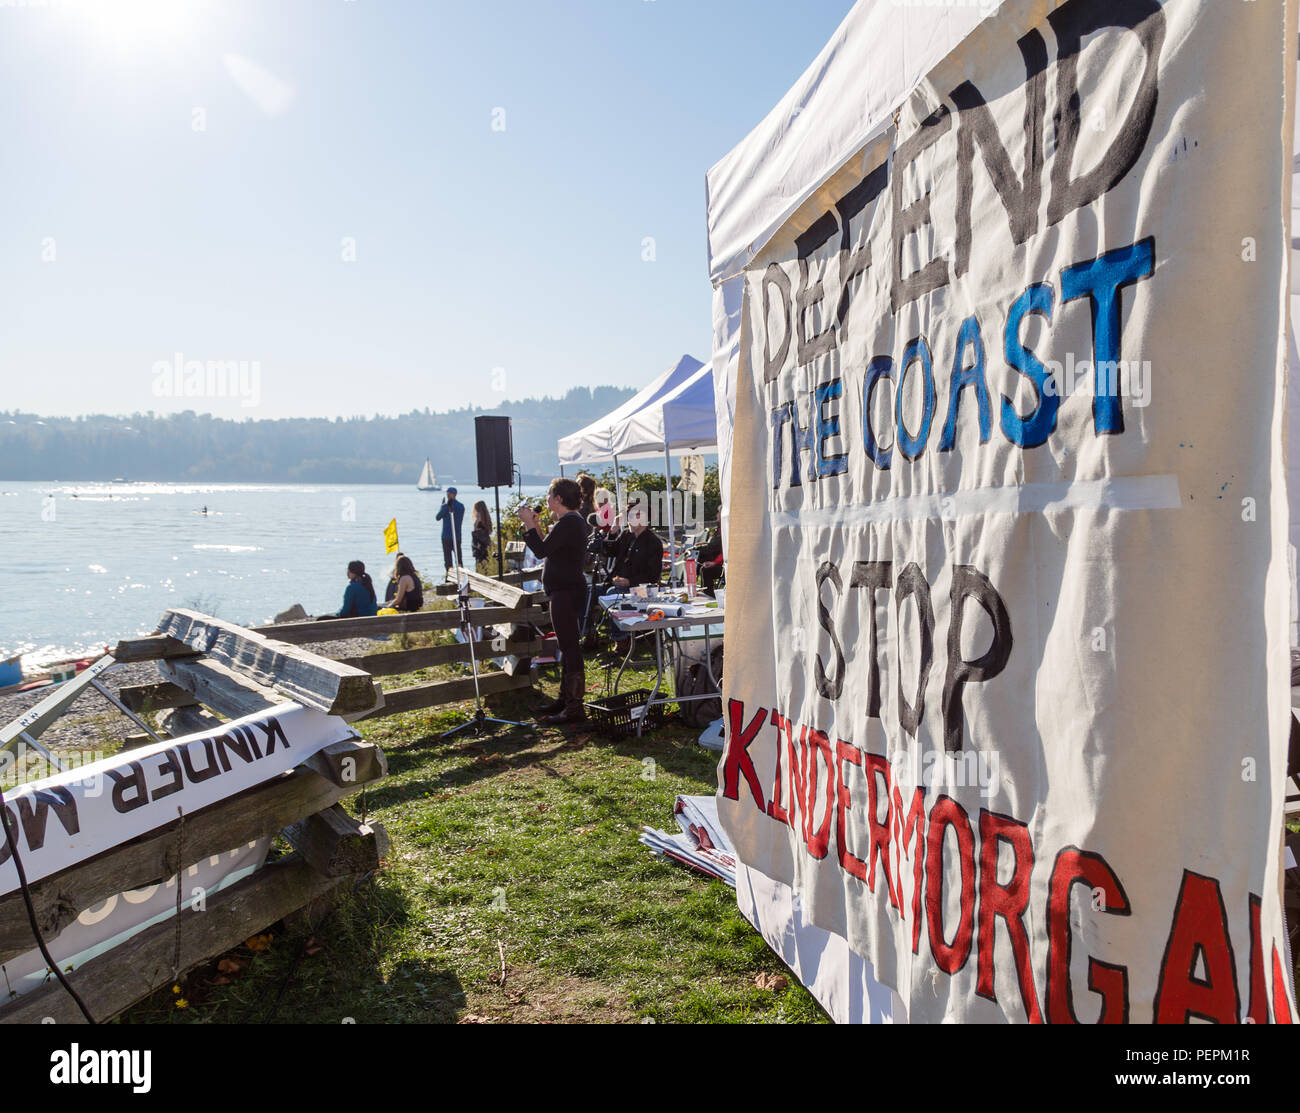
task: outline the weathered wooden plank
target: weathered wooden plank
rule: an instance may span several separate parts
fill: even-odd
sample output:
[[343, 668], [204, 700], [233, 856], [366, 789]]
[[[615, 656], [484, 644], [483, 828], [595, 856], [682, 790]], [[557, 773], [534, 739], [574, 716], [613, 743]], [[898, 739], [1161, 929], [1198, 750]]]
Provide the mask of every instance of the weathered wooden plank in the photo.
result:
[[246, 678], [214, 661], [203, 658], [158, 661], [159, 671], [178, 686], [221, 715], [233, 720], [256, 713], [285, 702], [284, 698], [271, 689]]
[[473, 572], [466, 571], [470, 586], [481, 596], [508, 607], [518, 608], [534, 604], [541, 598], [541, 593], [526, 591], [520, 586], [516, 586], [501, 582], [492, 577]]
[[[448, 645], [376, 654], [362, 657], [344, 658], [343, 662], [364, 670], [374, 676], [399, 675], [444, 664], [460, 662], [469, 663], [470, 651], [467, 642]], [[540, 653], [544, 642], [535, 638], [526, 642], [508, 644], [510, 650], [518, 655]], [[475, 642], [475, 651], [480, 662], [496, 654], [492, 640]]]
[[[267, 865], [250, 876], [208, 898], [205, 911], [183, 909], [179, 933], [174, 919], [167, 919], [75, 969], [68, 978], [96, 1020], [109, 1020], [162, 986], [172, 984], [176, 942], [180, 939], [180, 965], [183, 972], [233, 947], [339, 885], [342, 879], [322, 877], [305, 859], [296, 854]], [[48, 1018], [56, 1023], [85, 1023], [76, 1005], [58, 982], [52, 981], [0, 1009], [0, 1023], [41, 1023]]]
[[[386, 773], [386, 765], [379, 747], [363, 743], [340, 743], [328, 748], [332, 752], [322, 770], [306, 765], [189, 815], [184, 818], [184, 866], [274, 833], [312, 813], [327, 808]], [[178, 820], [34, 883], [30, 887], [38, 924], [48, 940], [52, 939], [84, 910], [116, 894], [152, 884], [177, 873]], [[25, 906], [19, 890], [0, 897], [0, 963], [34, 948]], [[345, 780], [338, 771], [346, 755], [353, 758], [352, 780]]]
[[146, 734], [131, 734], [122, 739], [121, 744], [121, 751], [136, 749], [145, 746], [154, 744], [155, 739]]
[[[473, 677], [427, 684], [386, 692], [384, 709], [367, 714], [364, 718], [378, 718], [433, 706], [474, 699], [475, 690]], [[531, 686], [531, 674], [526, 672], [515, 676], [502, 672], [490, 672], [479, 676], [479, 689], [484, 696]]]
[[[361, 637], [375, 637], [454, 629], [461, 625], [457, 608], [368, 618], [335, 619], [309, 624], [257, 627], [252, 632], [294, 644], [324, 642]], [[537, 606], [518, 608], [491, 606], [471, 610], [470, 624], [477, 626], [505, 623], [550, 625], [548, 608]]]
[[[182, 707], [169, 712], [161, 719], [160, 729], [172, 738], [180, 738], [190, 735], [203, 732], [222, 726], [223, 720], [199, 707]], [[149, 738], [145, 744], [151, 744], [153, 740]]]
[[174, 638], [155, 634], [144, 637], [120, 640], [111, 655], [120, 663], [135, 663], [174, 657], [194, 656], [196, 651]]
[[196, 705], [198, 702], [191, 692], [176, 684], [166, 681], [159, 683], [140, 685], [120, 688], [119, 697], [126, 706], [138, 714], [147, 714], [162, 710]]
[[531, 675], [532, 652], [527, 655], [517, 655], [513, 654], [507, 655], [501, 659], [501, 666], [504, 673], [513, 677], [516, 676]]
[[378, 681], [373, 682], [374, 700], [373, 706], [363, 711], [346, 713], [339, 717], [345, 722], [350, 723], [371, 714], [376, 713], [384, 706], [385, 700], [383, 689]]
[[361, 824], [339, 805], [334, 806], [311, 815], [285, 829], [284, 835], [293, 847], [321, 874], [328, 877], [339, 877], [365, 873], [378, 868], [380, 860], [388, 854], [389, 841], [384, 827], [379, 823]]
[[374, 707], [375, 695], [371, 679], [363, 672], [283, 642], [274, 641], [259, 633], [188, 610], [168, 610], [160, 622], [159, 632], [173, 637], [218, 663], [303, 705], [331, 714], [365, 711]]
[[343, 741], [323, 747], [302, 763], [302, 767], [313, 771], [336, 786], [351, 791], [363, 784], [379, 779], [387, 775], [388, 769], [386, 756], [377, 745], [360, 745], [351, 741]]

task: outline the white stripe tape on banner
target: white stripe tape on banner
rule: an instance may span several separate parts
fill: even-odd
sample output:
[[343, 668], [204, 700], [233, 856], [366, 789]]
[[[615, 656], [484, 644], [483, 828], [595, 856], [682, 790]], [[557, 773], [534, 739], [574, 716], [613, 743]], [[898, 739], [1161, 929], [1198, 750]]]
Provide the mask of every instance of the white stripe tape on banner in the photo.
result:
[[1153, 476], [1039, 484], [951, 492], [946, 494], [909, 496], [883, 500], [866, 505], [808, 508], [795, 511], [770, 511], [773, 528], [817, 528], [839, 524], [852, 525], [912, 520], [949, 519], [996, 514], [1017, 515], [1064, 511], [1118, 511], [1180, 509], [1182, 504], [1176, 475]]

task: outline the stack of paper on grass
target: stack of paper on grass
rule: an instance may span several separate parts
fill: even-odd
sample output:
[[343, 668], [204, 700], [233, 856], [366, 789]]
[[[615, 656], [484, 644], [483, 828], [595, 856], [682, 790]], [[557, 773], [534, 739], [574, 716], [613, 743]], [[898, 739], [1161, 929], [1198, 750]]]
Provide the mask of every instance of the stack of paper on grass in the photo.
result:
[[657, 856], [666, 857], [723, 881], [734, 888], [736, 884], [734, 849], [718, 821], [716, 799], [711, 796], [677, 796], [674, 808], [675, 818], [681, 830], [681, 834], [670, 834], [644, 826], [639, 840]]

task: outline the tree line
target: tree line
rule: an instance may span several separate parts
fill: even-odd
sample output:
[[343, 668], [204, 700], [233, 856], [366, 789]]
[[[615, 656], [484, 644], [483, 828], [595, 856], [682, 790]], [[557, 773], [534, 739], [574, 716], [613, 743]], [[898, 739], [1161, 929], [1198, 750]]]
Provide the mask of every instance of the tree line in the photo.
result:
[[492, 410], [470, 407], [436, 413], [426, 409], [392, 417], [302, 418], [236, 421], [188, 411], [171, 414], [137, 413], [129, 416], [85, 415], [69, 419], [0, 411], [0, 480], [95, 480], [348, 483], [415, 483], [427, 455], [436, 473], [471, 485], [477, 473], [473, 417], [488, 414], [511, 416], [515, 460], [525, 482], [545, 482], [556, 474], [556, 440], [600, 418], [632, 396], [631, 388], [575, 387], [562, 396], [503, 403]]

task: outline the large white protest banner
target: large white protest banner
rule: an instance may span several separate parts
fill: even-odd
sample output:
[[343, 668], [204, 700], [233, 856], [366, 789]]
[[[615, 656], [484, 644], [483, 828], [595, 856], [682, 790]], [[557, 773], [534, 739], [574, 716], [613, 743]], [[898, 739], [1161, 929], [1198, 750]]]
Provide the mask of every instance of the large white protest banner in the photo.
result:
[[1287, 514], [1283, 450], [1295, 0], [1007, 0], [914, 92], [892, 128], [848, 161], [747, 265], [730, 490], [727, 745], [719, 770], [720, 815], [741, 861], [794, 888], [808, 921], [847, 939], [918, 1020], [1289, 1022], [1295, 1014], [1280, 906], [1282, 786], [1289, 721]]

